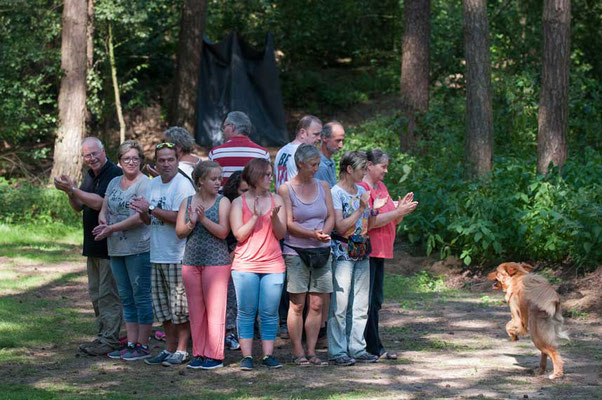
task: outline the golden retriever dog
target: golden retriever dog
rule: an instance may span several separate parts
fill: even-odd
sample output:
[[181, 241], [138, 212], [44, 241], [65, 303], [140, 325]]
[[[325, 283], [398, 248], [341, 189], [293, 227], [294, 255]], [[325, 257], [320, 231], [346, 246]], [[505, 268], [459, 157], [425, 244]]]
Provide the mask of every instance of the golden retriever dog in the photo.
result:
[[518, 336], [529, 333], [534, 344], [541, 352], [539, 374], [544, 374], [547, 366], [547, 357], [549, 356], [553, 363], [553, 373], [549, 376], [550, 380], [563, 376], [563, 362], [558, 352], [558, 338], [569, 339], [564, 329], [559, 296], [546, 279], [541, 276], [530, 273], [534, 268], [529, 264], [508, 262], [500, 264], [496, 269], [488, 275], [488, 279], [495, 282], [493, 286], [497, 290], [503, 290], [505, 294], [505, 299], [509, 306], [512, 318], [506, 325], [506, 330], [512, 341], [518, 340]]

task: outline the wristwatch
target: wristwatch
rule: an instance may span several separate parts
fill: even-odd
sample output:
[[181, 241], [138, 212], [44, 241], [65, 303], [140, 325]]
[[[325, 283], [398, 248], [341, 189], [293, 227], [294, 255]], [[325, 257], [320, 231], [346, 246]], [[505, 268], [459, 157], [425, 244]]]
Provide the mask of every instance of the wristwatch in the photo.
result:
[[155, 205], [149, 205], [148, 210], [149, 215], [152, 215], [152, 213], [156, 207]]

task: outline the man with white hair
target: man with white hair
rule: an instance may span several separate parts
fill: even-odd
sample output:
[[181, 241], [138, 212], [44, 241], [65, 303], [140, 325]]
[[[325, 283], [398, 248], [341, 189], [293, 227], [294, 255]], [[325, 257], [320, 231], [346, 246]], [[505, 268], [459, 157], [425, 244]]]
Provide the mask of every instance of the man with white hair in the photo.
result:
[[83, 250], [83, 255], [87, 257], [87, 265], [88, 287], [91, 300], [93, 304], [97, 325], [97, 336], [94, 341], [80, 344], [79, 349], [90, 355], [104, 355], [119, 347], [119, 334], [122, 317], [122, 308], [115, 281], [110, 266], [106, 239], [95, 241], [92, 231], [98, 224], [98, 218], [108, 184], [114, 177], [122, 175], [121, 169], [108, 160], [101, 141], [95, 137], [87, 137], [82, 141], [81, 152], [85, 165], [89, 168], [81, 185], [77, 188], [75, 180], [65, 174], [54, 180], [55, 187], [68, 195], [70, 205], [77, 212], [83, 211], [83, 231], [84, 235]]
[[208, 154], [208, 158], [213, 161], [219, 163], [222, 168], [222, 187], [225, 185], [230, 175], [237, 171], [242, 171], [249, 161], [255, 158], [262, 158], [269, 161], [270, 159], [268, 151], [250, 140], [249, 136], [253, 130], [253, 126], [249, 118], [244, 112], [238, 111], [228, 113], [222, 125], [222, 131], [226, 142], [213, 148]]

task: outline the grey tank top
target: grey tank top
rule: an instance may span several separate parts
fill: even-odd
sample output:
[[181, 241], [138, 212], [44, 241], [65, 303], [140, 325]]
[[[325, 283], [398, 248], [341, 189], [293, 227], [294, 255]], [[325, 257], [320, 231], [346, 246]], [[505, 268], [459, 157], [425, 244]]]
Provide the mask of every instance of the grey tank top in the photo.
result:
[[[322, 229], [328, 214], [326, 203], [325, 193], [320, 181], [314, 179], [314, 183], [316, 184], [318, 189], [316, 198], [312, 201], [307, 203], [300, 200], [290, 182], [285, 183], [288, 187], [292, 208], [293, 221], [305, 228], [311, 230], [318, 229]], [[304, 238], [296, 237], [287, 233], [284, 243], [283, 253], [290, 255], [298, 255], [295, 250], [287, 246], [287, 243], [295, 247], [304, 248], [330, 247], [330, 242], [321, 242], [312, 238]]]
[[[187, 239], [183, 261], [183, 265], [202, 266], [219, 266], [231, 264], [226, 240], [217, 238], [212, 234], [198, 221]], [[214, 222], [219, 224], [219, 204], [223, 196], [220, 195], [211, 207], [205, 211], [205, 217]], [[187, 200], [187, 210], [192, 200], [192, 195]], [[188, 211], [186, 212], [186, 220], [188, 220]]]

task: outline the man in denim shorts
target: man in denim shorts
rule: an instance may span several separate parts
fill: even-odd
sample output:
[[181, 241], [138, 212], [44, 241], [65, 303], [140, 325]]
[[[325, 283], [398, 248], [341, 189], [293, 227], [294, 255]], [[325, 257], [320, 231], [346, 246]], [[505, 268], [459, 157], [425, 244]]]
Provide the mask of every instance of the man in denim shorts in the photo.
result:
[[163, 324], [167, 337], [166, 349], [154, 357], [144, 361], [148, 364], [161, 364], [165, 366], [180, 365], [188, 359], [187, 346], [190, 335], [186, 294], [182, 279], [181, 268], [185, 245], [185, 239], [178, 239], [175, 230], [175, 225], [179, 208], [183, 200], [195, 193], [191, 181], [178, 171], [178, 161], [174, 143], [161, 143], [156, 146], [155, 153], [156, 168], [159, 175], [151, 180], [145, 198], [132, 200], [132, 207], [140, 213], [144, 222], [151, 225], [151, 235], [150, 256], [152, 268], [151, 279], [153, 310], [156, 319]]

